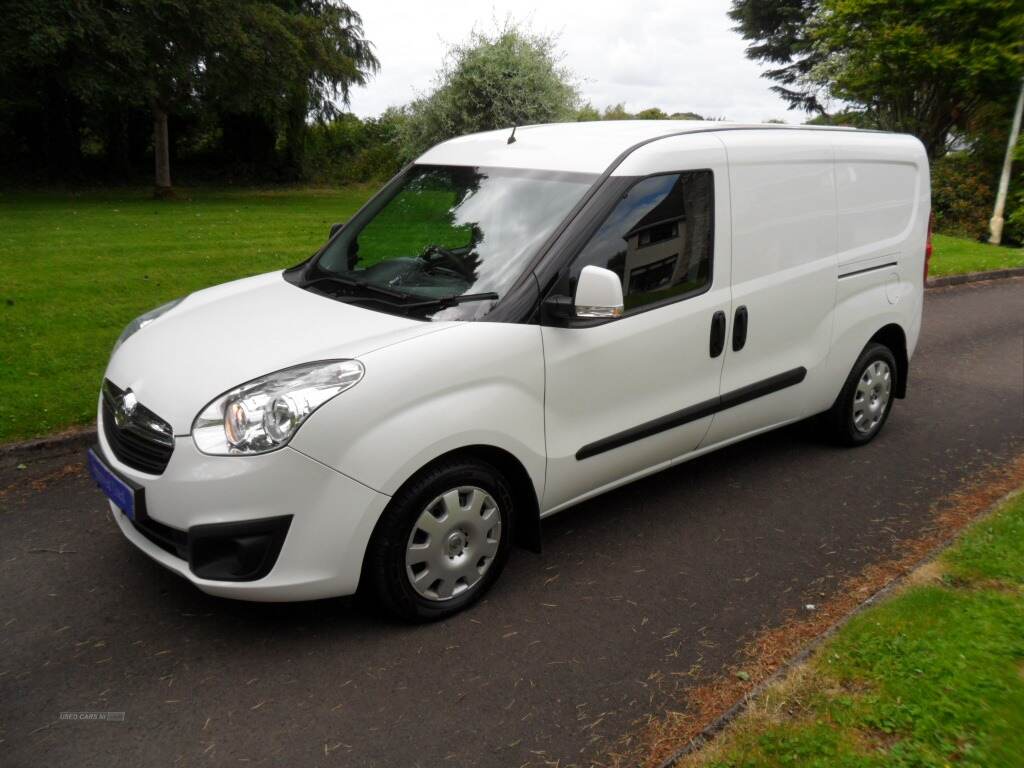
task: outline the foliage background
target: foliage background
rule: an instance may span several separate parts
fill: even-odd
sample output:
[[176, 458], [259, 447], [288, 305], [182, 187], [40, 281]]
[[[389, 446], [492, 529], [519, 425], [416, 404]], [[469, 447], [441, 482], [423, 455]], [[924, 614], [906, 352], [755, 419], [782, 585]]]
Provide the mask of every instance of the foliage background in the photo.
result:
[[[987, 232], [1013, 111], [1024, 75], [1024, 4], [1019, 0], [733, 0], [730, 15], [747, 44], [747, 56], [767, 67], [763, 76], [774, 82], [773, 89], [796, 109], [810, 114], [810, 123], [850, 126], [914, 134], [923, 142], [933, 163], [933, 200], [939, 231], [981, 238]], [[1018, 165], [1007, 208], [1003, 243], [1019, 245], [1024, 237], [1024, 178]]]
[[[6, 0], [0, 34], [0, 187], [142, 184], [152, 179], [154, 113], [168, 113], [172, 178], [183, 185], [308, 184], [327, 186], [383, 181], [434, 143], [461, 134], [522, 124], [573, 120], [704, 119], [693, 111], [668, 115], [655, 105], [631, 114], [623, 104], [595, 105], [580, 100], [579, 77], [563, 65], [557, 38], [508, 19], [451, 46], [428, 92], [366, 120], [344, 111], [349, 88], [368, 83], [379, 66], [357, 12], [339, 0]], [[748, 44], [747, 55], [766, 66], [765, 75], [807, 122], [912, 132], [925, 142], [933, 159], [934, 207], [938, 231], [973, 238], [985, 237], [1019, 79], [1024, 73], [1024, 2], [1010, 0], [733, 0], [731, 15]], [[1024, 175], [1018, 162], [1007, 204], [1005, 238], [1010, 245], [1024, 242]]]

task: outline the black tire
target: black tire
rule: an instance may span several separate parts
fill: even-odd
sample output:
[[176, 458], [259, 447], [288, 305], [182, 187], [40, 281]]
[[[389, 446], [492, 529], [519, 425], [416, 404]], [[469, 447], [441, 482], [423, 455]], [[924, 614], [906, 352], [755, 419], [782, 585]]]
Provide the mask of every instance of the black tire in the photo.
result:
[[[394, 617], [413, 622], [423, 622], [441, 619], [463, 610], [479, 599], [497, 580], [507, 560], [513, 537], [512, 528], [515, 516], [512, 494], [508, 482], [498, 470], [487, 463], [470, 458], [456, 458], [436, 463], [415, 476], [392, 498], [377, 524], [365, 557], [363, 573], [363, 596], [373, 602], [374, 607]], [[497, 551], [477, 582], [460, 593], [443, 600], [424, 597], [412, 586], [406, 565], [406, 553], [415, 524], [432, 500], [452, 489], [469, 486], [477, 487], [490, 495], [496, 504], [501, 523]]]
[[[840, 393], [832, 407], [824, 416], [825, 429], [829, 437], [840, 444], [850, 446], [866, 445], [880, 433], [891, 412], [896, 395], [898, 371], [894, 355], [889, 348], [879, 343], [871, 342], [865, 348], [855, 363]], [[869, 417], [868, 421], [872, 422], [868, 432], [856, 423], [854, 415], [854, 399], [858, 396], [857, 389], [862, 379], [876, 362], [884, 363], [889, 369], [889, 389], [888, 398], [880, 414], [875, 414], [877, 421]]]

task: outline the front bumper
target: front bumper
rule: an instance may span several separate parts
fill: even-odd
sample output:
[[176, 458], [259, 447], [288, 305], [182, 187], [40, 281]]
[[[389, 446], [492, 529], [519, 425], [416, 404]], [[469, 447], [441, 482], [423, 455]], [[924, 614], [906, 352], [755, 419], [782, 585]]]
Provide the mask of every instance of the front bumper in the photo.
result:
[[127, 539], [157, 562], [184, 577], [208, 594], [255, 601], [286, 601], [325, 598], [355, 593], [358, 586], [363, 558], [373, 527], [390, 498], [288, 447], [266, 454], [248, 457], [214, 457], [199, 453], [190, 437], [178, 437], [167, 469], [159, 476], [145, 474], [117, 461], [100, 427], [100, 449], [106, 462], [124, 477], [144, 487], [146, 512], [172, 539], [186, 536], [198, 526], [236, 524], [244, 530], [247, 524], [291, 516], [280, 552], [268, 574], [248, 581], [204, 579], [192, 570], [183, 551], [172, 555], [173, 546], [157, 544], [152, 536], [147, 537], [111, 502], [113, 517]]

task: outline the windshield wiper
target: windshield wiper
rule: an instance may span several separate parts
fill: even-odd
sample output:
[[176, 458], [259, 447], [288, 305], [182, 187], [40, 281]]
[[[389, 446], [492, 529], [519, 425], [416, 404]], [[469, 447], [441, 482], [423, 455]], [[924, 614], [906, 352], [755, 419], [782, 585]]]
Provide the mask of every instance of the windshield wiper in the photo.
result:
[[[364, 301], [370, 301], [402, 309], [417, 309], [427, 307], [434, 307], [439, 310], [464, 303], [489, 300], [494, 301], [499, 300], [499, 294], [492, 292], [456, 295], [416, 301], [392, 301], [372, 296], [360, 296], [344, 297], [345, 302], [354, 303]], [[401, 294], [406, 297], [412, 294]]]
[[444, 309], [453, 306], [465, 303], [490, 300], [495, 301], [499, 299], [499, 295], [494, 292], [486, 292], [482, 293], [454, 295], [419, 301], [407, 302], [401, 306], [406, 307], [415, 308], [422, 307], [435, 306], [439, 309]]
[[303, 284], [307, 287], [320, 282], [330, 282], [348, 287], [359, 288], [398, 300], [391, 301], [375, 296], [345, 296], [345, 300], [352, 302], [365, 301], [372, 301], [400, 308], [408, 308], [437, 307], [439, 310], [465, 303], [490, 300], [495, 301], [499, 299], [499, 295], [494, 292], [455, 295], [421, 300], [408, 300], [415, 295], [358, 280], [337, 275], [323, 275], [307, 281]]
[[320, 282], [329, 282], [349, 287], [362, 289], [393, 298], [400, 299], [404, 299], [409, 298], [410, 294], [376, 285], [357, 279], [344, 277], [339, 275], [323, 275], [306, 281], [303, 286], [308, 287]]

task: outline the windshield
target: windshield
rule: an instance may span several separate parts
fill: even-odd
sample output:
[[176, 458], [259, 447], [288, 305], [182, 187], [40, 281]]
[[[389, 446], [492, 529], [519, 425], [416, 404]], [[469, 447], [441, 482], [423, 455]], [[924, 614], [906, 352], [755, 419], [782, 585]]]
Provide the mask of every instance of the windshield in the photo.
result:
[[480, 317], [512, 286], [538, 248], [577, 203], [597, 177], [593, 175], [475, 167], [418, 165], [411, 167], [402, 179], [380, 196], [328, 244], [316, 262], [324, 282], [349, 283], [351, 295], [401, 311], [401, 305], [415, 303], [430, 319], [470, 319]]

